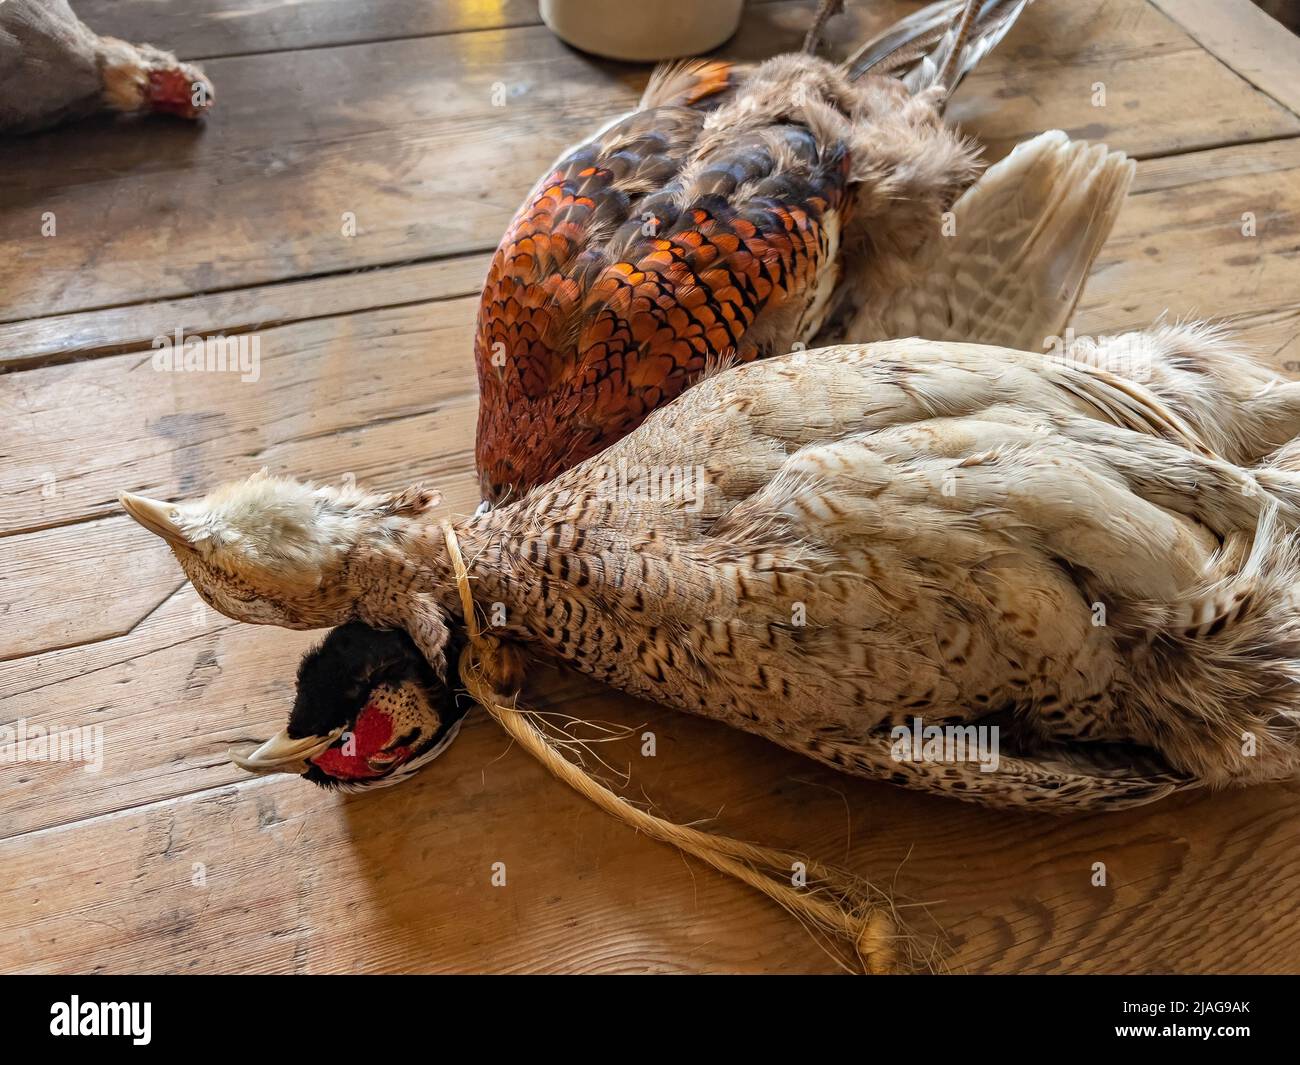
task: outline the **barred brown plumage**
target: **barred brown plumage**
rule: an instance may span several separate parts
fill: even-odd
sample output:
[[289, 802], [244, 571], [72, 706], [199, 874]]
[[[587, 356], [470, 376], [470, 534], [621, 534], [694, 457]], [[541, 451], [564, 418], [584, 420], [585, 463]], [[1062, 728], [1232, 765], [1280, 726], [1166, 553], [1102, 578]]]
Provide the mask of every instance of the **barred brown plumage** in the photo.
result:
[[[1130, 337], [1149, 346], [1151, 388], [1082, 363], [989, 347], [912, 340], [821, 349], [736, 367], [702, 381], [618, 443], [513, 503], [456, 523], [477, 604], [503, 603], [503, 621], [490, 631], [507, 646], [552, 657], [629, 692], [723, 721], [846, 771], [983, 802], [1065, 810], [1130, 806], [1182, 789], [1293, 777], [1300, 767], [1300, 618], [1295, 599], [1300, 488], [1288, 454], [1268, 460], [1279, 435], [1300, 435], [1297, 389], [1251, 391], [1248, 363], [1194, 329]], [[352, 620], [405, 629], [437, 670], [446, 670], [445, 646], [464, 618], [442, 536], [418, 491], [391, 497], [259, 476], [189, 505], [123, 498], [130, 513], [168, 541], [201, 596], [236, 620], [314, 628]], [[997, 773], [963, 761], [896, 758], [891, 734], [915, 721], [996, 727], [1006, 741]], [[687, 493], [636, 492], [610, 498], [610, 468], [696, 470]], [[1242, 371], [1201, 380], [1204, 402], [1189, 402], [1168, 370], [1208, 356]], [[1205, 441], [1234, 439], [1235, 462], [1215, 455]]]

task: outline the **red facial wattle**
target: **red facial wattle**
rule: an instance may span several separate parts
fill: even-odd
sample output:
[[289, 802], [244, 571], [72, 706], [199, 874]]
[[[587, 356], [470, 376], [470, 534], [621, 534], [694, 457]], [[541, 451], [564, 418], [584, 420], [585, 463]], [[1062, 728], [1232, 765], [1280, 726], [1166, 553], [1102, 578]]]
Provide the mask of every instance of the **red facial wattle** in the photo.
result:
[[394, 766], [405, 761], [411, 753], [410, 746], [400, 746], [390, 749], [384, 749], [393, 737], [392, 717], [370, 703], [359, 716], [349, 742], [328, 749], [310, 761], [329, 776], [336, 779], [371, 779], [383, 776]]
[[205, 82], [203, 103], [195, 104], [195, 89], [198, 79], [181, 68], [150, 70], [148, 74], [149, 84], [148, 96], [151, 110], [191, 119], [196, 118], [211, 105], [211, 94]]

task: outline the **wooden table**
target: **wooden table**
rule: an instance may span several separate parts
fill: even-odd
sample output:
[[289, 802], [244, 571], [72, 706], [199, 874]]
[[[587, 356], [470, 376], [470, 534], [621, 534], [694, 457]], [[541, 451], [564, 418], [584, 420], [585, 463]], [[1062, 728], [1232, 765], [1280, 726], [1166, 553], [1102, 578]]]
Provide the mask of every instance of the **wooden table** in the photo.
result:
[[[527, 0], [304, 0], [300, 2], [79, 0], [91, 26], [203, 59], [220, 99], [205, 127], [97, 121], [0, 146], [0, 362], [12, 372], [0, 378], [0, 721], [103, 726], [107, 749], [102, 773], [65, 763], [0, 765], [0, 969], [23, 971], [824, 971], [832, 965], [795, 922], [747, 889], [632, 833], [553, 781], [479, 712], [438, 765], [394, 790], [344, 798], [290, 778], [249, 779], [226, 760], [227, 746], [283, 724], [298, 656], [313, 636], [236, 624], [203, 607], [159, 542], [118, 512], [116, 489], [180, 498], [258, 468], [393, 487], [427, 477], [460, 513], [478, 501], [471, 470], [476, 396], [470, 348], [476, 293], [488, 255], [521, 196], [558, 151], [634, 100], [647, 69], [589, 60], [554, 40]], [[557, 680], [568, 711], [654, 730], [656, 758], [629, 743], [610, 752], [665, 815], [838, 861], [920, 903], [947, 938], [949, 968], [968, 972], [1294, 971], [1300, 968], [1300, 785], [1184, 797], [1130, 813], [1067, 820], [993, 812], [840, 776], [761, 741], [568, 679]], [[1041, 0], [962, 89], [952, 113], [999, 158], [1016, 142], [1053, 125], [1137, 157], [1137, 183], [1076, 316], [1080, 334], [1144, 325], [1162, 313], [1239, 317], [1244, 340], [1285, 371], [1300, 365], [1300, 44], [1242, 0]], [[153, 372], [150, 339], [176, 331], [258, 335], [262, 376]], [[730, 52], [758, 57], [799, 43], [812, 2], [753, 2]], [[844, 48], [916, 4], [859, 0], [836, 28]], [[506, 886], [491, 886], [495, 862], [506, 863]], [[41, 236], [44, 213], [54, 212], [56, 236]]]

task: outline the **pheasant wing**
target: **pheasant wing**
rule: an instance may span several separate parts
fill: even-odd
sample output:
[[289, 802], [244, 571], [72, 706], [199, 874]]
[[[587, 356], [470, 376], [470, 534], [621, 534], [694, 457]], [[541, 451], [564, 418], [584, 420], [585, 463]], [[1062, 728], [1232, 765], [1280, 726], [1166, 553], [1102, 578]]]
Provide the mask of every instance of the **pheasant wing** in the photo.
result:
[[1049, 131], [1020, 146], [988, 171], [958, 199], [945, 223], [947, 238], [934, 243], [931, 261], [918, 279], [887, 302], [871, 302], [847, 331], [854, 341], [918, 335], [931, 339], [995, 344], [1020, 350], [1042, 350], [1062, 335], [1092, 266], [1114, 224], [1132, 179], [1135, 164], [1122, 153], [1069, 140], [1061, 131]]

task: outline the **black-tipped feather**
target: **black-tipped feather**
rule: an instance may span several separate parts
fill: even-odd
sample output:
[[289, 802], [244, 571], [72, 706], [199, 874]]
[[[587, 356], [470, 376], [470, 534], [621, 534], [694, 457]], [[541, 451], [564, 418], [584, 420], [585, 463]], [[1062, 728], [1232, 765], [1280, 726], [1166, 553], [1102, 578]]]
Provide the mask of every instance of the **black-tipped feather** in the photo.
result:
[[900, 78], [913, 93], [940, 84], [949, 96], [965, 77], [1003, 38], [1032, 0], [983, 0], [966, 31], [962, 32], [963, 16], [967, 8], [966, 0], [941, 0], [893, 24], [882, 34], [863, 45], [844, 64], [850, 78], [857, 79], [867, 73], [890, 74]]

